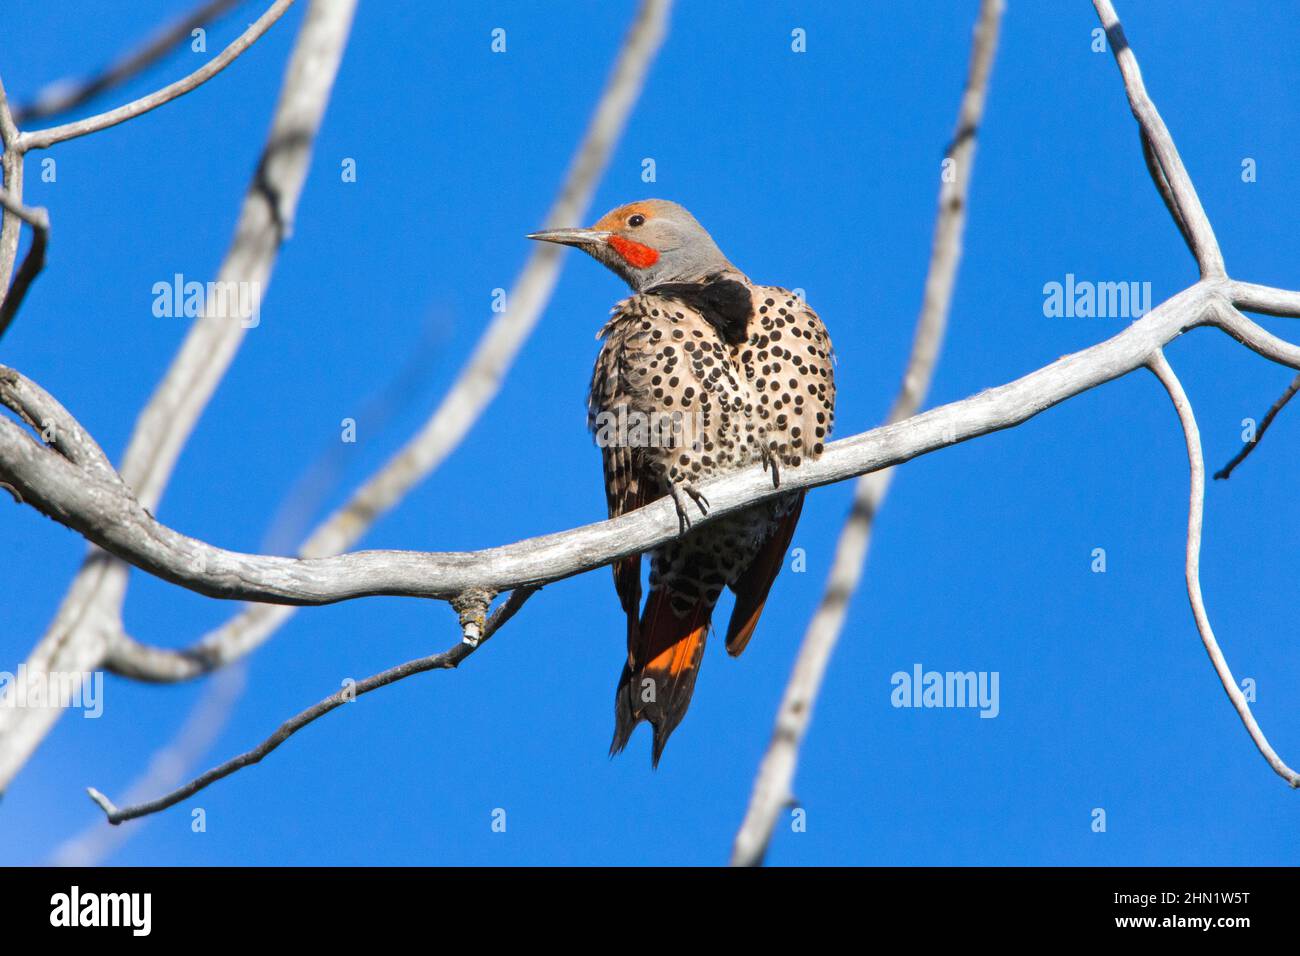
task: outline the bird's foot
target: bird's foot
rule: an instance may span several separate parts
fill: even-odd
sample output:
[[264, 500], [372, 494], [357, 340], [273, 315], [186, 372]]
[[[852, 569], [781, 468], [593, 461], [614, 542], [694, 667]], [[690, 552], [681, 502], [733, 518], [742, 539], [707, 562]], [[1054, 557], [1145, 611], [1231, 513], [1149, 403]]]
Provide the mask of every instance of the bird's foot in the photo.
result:
[[771, 470], [774, 489], [780, 487], [780, 474], [779, 461], [771, 448], [768, 444], [764, 443], [760, 445], [760, 453], [764, 471]]
[[675, 506], [679, 522], [679, 533], [685, 533], [691, 525], [687, 507], [683, 499], [683, 494], [691, 499], [699, 509], [702, 515], [708, 516], [709, 510], [709, 503], [706, 497], [692, 484], [688, 482], [669, 482], [668, 487]]

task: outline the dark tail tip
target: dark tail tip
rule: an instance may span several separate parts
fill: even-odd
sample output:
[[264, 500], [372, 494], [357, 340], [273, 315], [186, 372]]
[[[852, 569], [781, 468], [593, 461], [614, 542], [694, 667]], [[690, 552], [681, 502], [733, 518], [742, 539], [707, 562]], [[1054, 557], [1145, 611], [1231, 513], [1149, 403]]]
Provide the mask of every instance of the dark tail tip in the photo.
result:
[[630, 668], [625, 666], [616, 689], [615, 700], [615, 729], [609, 752], [611, 758], [625, 749], [639, 721], [633, 709]]
[[663, 724], [655, 723], [653, 726], [653, 741], [651, 758], [652, 770], [657, 770], [658, 765], [672, 730], [671, 728], [665, 730]]
[[611, 758], [624, 750], [637, 726], [644, 721], [650, 723], [653, 731], [651, 759], [652, 769], [657, 768], [669, 738], [683, 718], [690, 699], [689, 690], [683, 698], [677, 697], [667, 710], [656, 707], [636, 708], [633, 697], [634, 676], [626, 666], [616, 691], [615, 702], [615, 728], [609, 751]]

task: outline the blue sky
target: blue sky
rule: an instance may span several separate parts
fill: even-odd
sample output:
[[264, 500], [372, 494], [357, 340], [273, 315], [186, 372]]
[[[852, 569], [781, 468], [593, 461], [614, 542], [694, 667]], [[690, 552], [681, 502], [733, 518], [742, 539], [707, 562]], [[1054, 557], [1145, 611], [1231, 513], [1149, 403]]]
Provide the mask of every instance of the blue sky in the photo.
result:
[[[776, 864], [1295, 864], [1300, 803], [1255, 752], [1218, 684], [1194, 630], [1181, 578], [1187, 478], [1181, 432], [1153, 376], [1137, 372], [1006, 431], [908, 463], [878, 521], [868, 572], [827, 677], [796, 781], [807, 832], [778, 828], [769, 859]], [[287, 494], [322, 455], [341, 468], [318, 514], [343, 500], [430, 412], [491, 316], [491, 294], [521, 267], [632, 14], [632, 3], [363, 3], [298, 214], [261, 315], [185, 452], [158, 515], [175, 528], [232, 549], [258, 550]], [[461, 670], [412, 678], [321, 720], [264, 761], [150, 821], [109, 862], [120, 864], [714, 864], [725, 860], [806, 621], [819, 596], [851, 489], [846, 484], [811, 495], [796, 537], [808, 570], [781, 576], [757, 634], [741, 660], [709, 647], [690, 712], [653, 774], [644, 730], [620, 759], [606, 758], [623, 638], [620, 611], [606, 570], [551, 585]], [[940, 161], [955, 115], [977, 3], [760, 4], [740, 18], [724, 3], [684, 3], [587, 219], [646, 194], [682, 201], [756, 281], [805, 288], [838, 348], [839, 436], [873, 426], [888, 410], [909, 344], [928, 255]], [[931, 403], [957, 400], [1117, 333], [1126, 319], [1043, 317], [1043, 284], [1066, 279], [1150, 282], [1157, 303], [1193, 281], [1196, 271], [1149, 181], [1112, 56], [1091, 51], [1092, 5], [1010, 3], [976, 163], [964, 260]], [[3, 359], [53, 392], [119, 461], [136, 414], [186, 332], [186, 320], [153, 317], [151, 287], [178, 272], [205, 279], [215, 273], [260, 147], [300, 10], [294, 10], [230, 70], [188, 97], [129, 124], [28, 157], [28, 202], [48, 206], [55, 228], [48, 266], [1, 346]], [[1238, 278], [1294, 287], [1300, 88], [1295, 81], [1295, 3], [1237, 2], [1228, 17], [1201, 5], [1155, 0], [1119, 5], [1129, 37]], [[602, 518], [600, 457], [584, 431], [584, 396], [599, 324], [623, 288], [595, 264], [572, 253], [543, 322], [478, 428], [452, 458], [364, 539], [364, 547], [470, 550]], [[1208, 488], [1203, 579], [1209, 610], [1235, 673], [1257, 681], [1256, 715], [1285, 759], [1300, 760], [1300, 658], [1294, 632], [1300, 410], [1290, 409], [1236, 477]], [[35, 863], [98, 815], [82, 788], [120, 794], [190, 711], [200, 686], [148, 687], [108, 677], [102, 719], [65, 716], [0, 806], [0, 862]], [[442, 603], [374, 599], [303, 611], [253, 659], [246, 692], [203, 767], [244, 749], [340, 683], [452, 644], [456, 619]], [[0, 70], [13, 100], [112, 57], [189, 1], [152, 4], [23, 4], [10, 11]], [[0, 668], [13, 669], [45, 629], [84, 552], [79, 538], [28, 509], [0, 507]], [[1212, 331], [1195, 331], [1167, 351], [1196, 405], [1211, 467], [1237, 450], [1242, 418], [1261, 415], [1292, 376]], [[130, 633], [152, 643], [180, 647], [239, 610], [134, 573], [125, 614]], [[1000, 713], [891, 707], [891, 674], [923, 668], [1000, 674]], [[193, 69], [200, 59], [186, 48], [97, 107], [135, 97]], [[386, 423], [373, 400], [415, 354], [430, 357]], [[210, 30], [209, 51], [227, 43], [254, 14], [252, 4]], [[339, 421], [357, 417], [359, 442], [339, 447]], [[494, 27], [507, 29], [508, 53], [489, 52]], [[357, 183], [340, 182], [343, 158], [357, 160]], [[794, 27], [807, 30], [807, 53], [790, 52]], [[207, 832], [191, 833], [192, 807], [206, 810]], [[56, 159], [57, 182], [41, 183], [39, 163]], [[640, 182], [644, 157], [656, 159], [657, 183]], [[1093, 808], [1106, 810], [1107, 832], [1091, 832]], [[506, 809], [506, 833], [491, 831], [493, 809]], [[1107, 551], [1106, 573], [1090, 571], [1096, 547]], [[1244, 158], [1257, 161], [1258, 181], [1242, 182]], [[1294, 323], [1264, 322], [1295, 339]]]

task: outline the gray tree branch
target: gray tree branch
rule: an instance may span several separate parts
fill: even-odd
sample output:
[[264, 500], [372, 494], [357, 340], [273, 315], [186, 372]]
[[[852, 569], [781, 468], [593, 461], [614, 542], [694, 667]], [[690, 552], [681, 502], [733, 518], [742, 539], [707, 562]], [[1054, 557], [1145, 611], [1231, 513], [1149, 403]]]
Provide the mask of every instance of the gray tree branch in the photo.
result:
[[[226, 283], [246, 283], [260, 303], [281, 243], [291, 222], [309, 163], [312, 147], [349, 33], [356, 0], [313, 0], [304, 18], [289, 61], [261, 161], [244, 200], [232, 242], [217, 278]], [[243, 322], [212, 306], [195, 321], [173, 363], [137, 421], [121, 470], [146, 509], [155, 509], [181, 450], [247, 331]], [[127, 584], [127, 566], [93, 549], [70, 587], [52, 623], [26, 660], [27, 673], [78, 675], [101, 666], [110, 645], [128, 640], [122, 636], [121, 611]], [[5, 789], [61, 713], [60, 708], [19, 708], [0, 696], [0, 793]], [[279, 4], [258, 21], [263, 33]], [[4, 246], [0, 242], [0, 266], [4, 260]], [[70, 679], [59, 684], [72, 690]]]
[[[103, 477], [106, 460], [79, 464], [58, 449], [44, 447], [14, 422], [0, 419], [0, 479], [17, 489], [24, 502], [78, 532], [102, 548], [163, 579], [208, 596], [279, 604], [312, 605], [383, 595], [450, 600], [471, 591], [498, 592], [557, 581], [659, 545], [679, 534], [675, 508], [667, 498], [626, 515], [563, 532], [472, 552], [361, 551], [320, 558], [293, 558], [231, 552], [177, 532], [156, 520], [118, 477]], [[759, 466], [709, 481], [702, 487], [713, 507], [694, 522], [699, 525], [785, 492], [832, 483], [901, 463], [962, 441], [1018, 425], [1062, 401], [1144, 366], [1156, 350], [1197, 325], [1218, 326], [1261, 355], [1300, 370], [1300, 348], [1271, 335], [1231, 306], [1231, 281], [1211, 278], [1181, 291], [1108, 340], [1062, 358], [1023, 377], [950, 404], [834, 442], [820, 459], [786, 471], [779, 490]], [[0, 402], [49, 422], [84, 455], [95, 443], [58, 403], [18, 372], [0, 366]]]
[[[23, 165], [22, 154], [15, 148], [19, 133], [10, 110], [4, 85], [0, 79], [0, 180], [0, 185], [13, 203], [21, 203], [23, 196]], [[14, 267], [17, 257], [22, 219], [6, 209], [0, 216], [0, 304], [7, 298]]]
[[[248, 667], [245, 661], [217, 673], [205, 686], [194, 706], [167, 743], [154, 752], [143, 766], [138, 777], [127, 786], [123, 798], [128, 805], [145, 802], [161, 792], [167, 792], [181, 785], [191, 772], [192, 765], [203, 758], [226, 727], [231, 714], [247, 684]], [[100, 865], [140, 830], [135, 827], [104, 827], [102, 818], [93, 818], [77, 833], [61, 842], [50, 855], [50, 865], [87, 867]]]

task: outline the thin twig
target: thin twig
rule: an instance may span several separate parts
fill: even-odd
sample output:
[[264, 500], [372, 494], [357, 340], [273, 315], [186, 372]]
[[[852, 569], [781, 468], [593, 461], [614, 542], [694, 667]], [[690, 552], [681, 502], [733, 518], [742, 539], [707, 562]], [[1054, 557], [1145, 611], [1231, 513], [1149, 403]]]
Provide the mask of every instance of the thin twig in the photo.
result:
[[1277, 415], [1300, 389], [1300, 375], [1297, 375], [1290, 383], [1279, 398], [1275, 401], [1259, 424], [1251, 441], [1245, 442], [1240, 450], [1229, 462], [1212, 476], [1217, 480], [1227, 480], [1236, 467], [1252, 453], [1259, 443]]
[[42, 207], [25, 207], [4, 190], [0, 190], [0, 205], [6, 213], [28, 223], [32, 228], [32, 240], [21, 265], [14, 275], [12, 283], [7, 292], [0, 290], [0, 338], [5, 334], [22, 304], [26, 294], [32, 283], [44, 267], [50, 227], [48, 211]]
[[455, 668], [480, 647], [515, 614], [537, 588], [521, 588], [512, 592], [487, 622], [482, 635], [476, 642], [461, 641], [445, 652], [407, 662], [347, 686], [282, 723], [273, 734], [256, 747], [220, 764], [181, 787], [157, 799], [120, 809], [95, 788], [87, 788], [88, 796], [106, 812], [108, 822], [114, 825], [166, 809], [245, 767], [256, 764], [304, 727], [333, 710], [365, 694], [414, 675], [432, 670]]
[[1205, 608], [1200, 584], [1199, 563], [1202, 533], [1205, 474], [1199, 431], [1192, 406], [1180, 382], [1161, 350], [1157, 350], [1148, 365], [1166, 390], [1177, 412], [1184, 433], [1190, 472], [1189, 512], [1185, 559], [1185, 579], [1193, 616], [1203, 644], [1223, 687], [1259, 752], [1273, 769], [1294, 788], [1300, 788], [1300, 776], [1282, 761], [1264, 736], [1218, 645]]
[[192, 31], [209, 24], [239, 4], [243, 0], [209, 0], [187, 14], [157, 31], [139, 47], [109, 66], [88, 77], [78, 80], [60, 80], [46, 86], [28, 103], [19, 106], [14, 112], [16, 122], [23, 125], [35, 120], [43, 120], [76, 109], [103, 93], [142, 73], [191, 36]]
[[239, 37], [205, 65], [187, 76], [161, 89], [115, 109], [61, 125], [19, 134], [15, 149], [21, 153], [44, 148], [120, 124], [151, 111], [194, 90], [222, 71], [262, 36], [288, 9], [295, 0], [275, 0], [264, 14], [260, 17]]
[[[839, 537], [826, 589], [808, 626], [778, 712], [771, 740], [757, 774], [747, 811], [734, 842], [731, 865], [757, 865], [762, 863], [781, 809], [789, 805], [801, 742], [809, 726], [826, 668], [843, 629], [848, 603], [861, 578], [871, 538], [873, 519], [886, 496], [894, 471], [890, 467], [865, 475], [856, 482], [853, 506]], [[960, 257], [977, 131], [982, 118], [1004, 7], [1002, 0], [983, 0], [974, 30], [970, 65], [948, 158], [952, 161], [951, 175], [942, 178], [929, 267], [912, 348], [899, 390], [887, 419], [887, 424], [911, 418], [925, 399], [944, 338]]]

